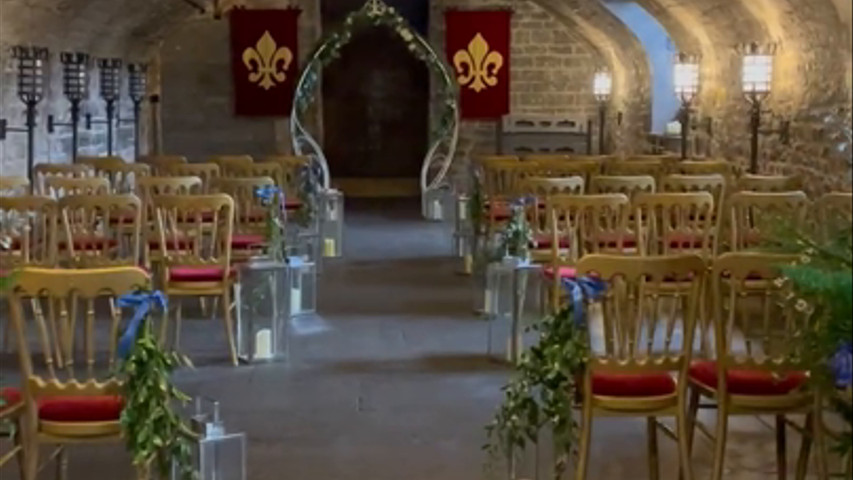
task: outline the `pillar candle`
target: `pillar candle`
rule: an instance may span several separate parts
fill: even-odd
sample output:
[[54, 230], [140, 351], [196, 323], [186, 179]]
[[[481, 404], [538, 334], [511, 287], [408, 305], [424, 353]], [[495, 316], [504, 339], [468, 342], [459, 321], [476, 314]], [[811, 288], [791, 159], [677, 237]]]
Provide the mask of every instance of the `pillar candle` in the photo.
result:
[[335, 239], [327, 238], [324, 241], [324, 257], [336, 257], [336, 244]]
[[256, 333], [255, 348], [255, 358], [260, 359], [268, 359], [272, 357], [271, 346], [271, 342], [272, 338], [270, 329], [261, 329]]

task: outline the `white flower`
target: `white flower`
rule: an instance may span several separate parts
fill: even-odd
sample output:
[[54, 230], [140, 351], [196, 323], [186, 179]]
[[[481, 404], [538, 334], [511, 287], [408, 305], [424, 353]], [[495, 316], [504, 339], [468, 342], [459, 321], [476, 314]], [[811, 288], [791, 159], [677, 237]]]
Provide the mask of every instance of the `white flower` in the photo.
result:
[[803, 299], [798, 299], [795, 305], [795, 309], [800, 312], [804, 312], [810, 308], [809, 304]]
[[774, 285], [778, 288], [779, 288], [783, 287], [786, 281], [787, 280], [783, 277], [779, 277], [774, 280]]
[[410, 30], [405, 28], [400, 28], [399, 33], [400, 37], [407, 43], [413, 40], [415, 38]]
[[799, 260], [801, 264], [809, 264], [811, 261], [811, 257], [808, 255], [801, 255]]

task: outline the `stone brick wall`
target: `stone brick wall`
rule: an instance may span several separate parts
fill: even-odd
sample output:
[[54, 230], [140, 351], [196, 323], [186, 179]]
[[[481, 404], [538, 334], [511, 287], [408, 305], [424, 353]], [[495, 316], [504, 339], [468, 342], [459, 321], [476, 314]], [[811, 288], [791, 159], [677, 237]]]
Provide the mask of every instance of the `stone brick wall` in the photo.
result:
[[[512, 8], [514, 12], [511, 22], [511, 114], [569, 115], [584, 118], [594, 116], [598, 110], [592, 94], [592, 80], [597, 66], [602, 65], [603, 61], [595, 50], [534, 2], [522, 0], [439, 0], [431, 3], [430, 40], [440, 54], [444, 53], [445, 24], [443, 11], [448, 8], [474, 9], [501, 8]], [[463, 121], [459, 135], [463, 144], [474, 142], [474, 152], [490, 153], [496, 151], [496, 123], [487, 121]]]

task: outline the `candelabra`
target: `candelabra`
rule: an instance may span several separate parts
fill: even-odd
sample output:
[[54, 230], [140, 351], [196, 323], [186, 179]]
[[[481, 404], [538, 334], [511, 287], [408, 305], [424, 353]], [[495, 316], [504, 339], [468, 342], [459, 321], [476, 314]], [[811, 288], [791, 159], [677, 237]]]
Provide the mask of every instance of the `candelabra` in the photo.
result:
[[756, 42], [740, 47], [743, 54], [742, 73], [742, 86], [744, 95], [751, 106], [750, 113], [750, 130], [751, 134], [750, 153], [750, 173], [758, 174], [759, 138], [763, 110], [763, 102], [771, 95], [774, 57], [776, 52], [776, 45], [761, 47]]
[[[114, 152], [114, 132], [116, 113], [116, 108], [120, 93], [120, 76], [122, 60], [115, 58], [105, 59], [98, 59], [100, 83], [100, 96], [104, 100], [106, 108], [106, 119], [93, 122], [107, 124], [107, 151], [109, 156], [112, 156]], [[87, 124], [91, 125], [93, 121], [87, 117]]]
[[689, 134], [691, 126], [691, 113], [692, 103], [697, 95], [699, 90], [699, 58], [694, 56], [682, 53], [676, 56], [674, 67], [674, 82], [675, 92], [681, 102], [681, 110], [679, 115], [681, 126], [681, 159], [685, 161], [688, 157]]
[[606, 133], [605, 133], [607, 109], [612, 92], [612, 76], [610, 72], [606, 71], [599, 71], [594, 75], [593, 92], [595, 97], [599, 105], [599, 154], [602, 155], [606, 154]]
[[140, 63], [132, 63], [128, 65], [128, 92], [133, 104], [133, 117], [132, 121], [134, 130], [134, 157], [138, 160], [140, 156], [140, 136], [141, 106], [146, 96], [147, 90], [147, 65]]
[[[53, 115], [48, 115], [48, 132], [52, 134], [57, 126], [64, 126], [72, 128], [72, 160], [76, 161], [78, 153], [79, 135], [80, 109], [82, 101], [88, 97], [89, 91], [89, 55], [81, 52], [62, 52], [59, 59], [63, 65], [63, 92], [71, 105], [71, 123], [60, 123], [55, 121]], [[90, 122], [87, 117], [87, 128], [90, 128]]]
[[32, 184], [33, 178], [32, 172], [34, 161], [36, 117], [36, 108], [44, 96], [45, 71], [44, 66], [49, 54], [48, 49], [39, 47], [15, 46], [12, 50], [12, 55], [17, 61], [17, 96], [26, 106], [24, 127], [9, 127], [6, 119], [0, 119], [0, 140], [5, 140], [7, 133], [27, 133], [27, 174]]

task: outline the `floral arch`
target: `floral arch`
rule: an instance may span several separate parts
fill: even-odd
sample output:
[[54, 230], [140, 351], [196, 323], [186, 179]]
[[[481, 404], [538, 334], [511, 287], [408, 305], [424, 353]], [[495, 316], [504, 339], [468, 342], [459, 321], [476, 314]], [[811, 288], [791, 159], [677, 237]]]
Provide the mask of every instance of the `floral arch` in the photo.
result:
[[320, 187], [327, 190], [330, 186], [330, 174], [327, 160], [320, 145], [303, 124], [303, 117], [316, 98], [319, 78], [323, 68], [338, 58], [341, 48], [349, 42], [354, 34], [370, 27], [383, 26], [390, 28], [405, 43], [412, 54], [427, 65], [430, 71], [440, 79], [436, 92], [440, 101], [440, 113], [434, 120], [429, 145], [421, 170], [420, 181], [422, 195], [444, 186], [457, 147], [460, 117], [457, 83], [445, 64], [425, 38], [412, 29], [406, 20], [392, 7], [379, 0], [368, 0], [362, 8], [349, 14], [341, 27], [325, 36], [316, 47], [302, 72], [295, 91], [290, 121], [291, 136], [294, 154], [311, 157], [313, 169], [320, 180]]

